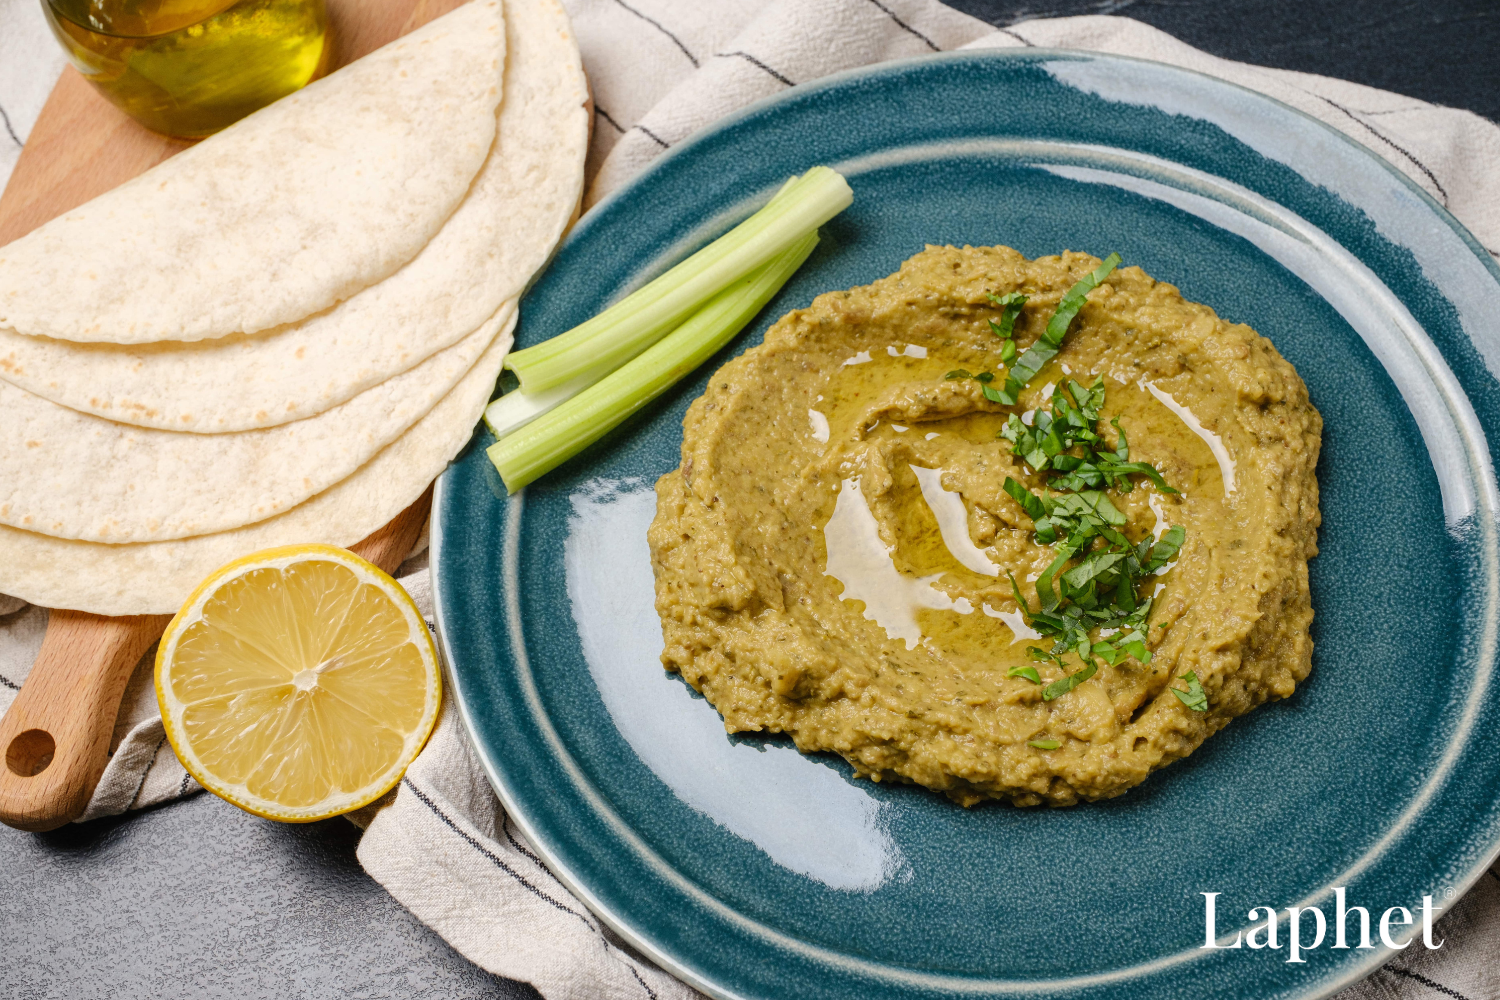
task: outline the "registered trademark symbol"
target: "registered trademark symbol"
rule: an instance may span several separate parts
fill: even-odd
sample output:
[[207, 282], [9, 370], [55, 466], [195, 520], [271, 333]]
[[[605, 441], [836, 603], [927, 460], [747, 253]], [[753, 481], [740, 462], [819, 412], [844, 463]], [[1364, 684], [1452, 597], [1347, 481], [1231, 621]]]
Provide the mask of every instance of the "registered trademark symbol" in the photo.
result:
[[1443, 897], [1446, 899], [1450, 899], [1454, 897], [1455, 891], [1451, 885], [1443, 888]]

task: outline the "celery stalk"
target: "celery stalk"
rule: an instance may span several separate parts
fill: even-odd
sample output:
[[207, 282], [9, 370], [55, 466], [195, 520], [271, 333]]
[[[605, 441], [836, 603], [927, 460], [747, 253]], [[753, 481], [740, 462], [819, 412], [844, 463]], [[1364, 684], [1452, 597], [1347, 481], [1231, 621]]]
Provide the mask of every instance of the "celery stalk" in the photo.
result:
[[537, 393], [527, 393], [519, 390], [508, 392], [488, 405], [484, 413], [484, 419], [495, 438], [502, 438], [573, 397], [598, 381], [606, 373], [588, 374], [557, 387]]
[[511, 493], [515, 492], [583, 450], [703, 363], [743, 329], [796, 271], [817, 244], [817, 234], [813, 231], [768, 263], [723, 290], [675, 330], [593, 386], [496, 442], [486, 451]]
[[534, 346], [512, 353], [505, 364], [517, 375], [525, 392], [536, 394], [588, 376], [611, 372], [661, 339], [721, 291], [763, 265], [846, 208], [852, 202], [852, 192], [841, 174], [819, 165], [787, 184], [768, 204], [738, 226], [615, 305], [577, 327]]
[[[571, 398], [609, 374], [609, 370], [596, 368], [574, 379], [553, 388], [535, 392], [513, 391], [490, 403], [484, 413], [484, 419], [491, 432], [497, 439], [502, 438]], [[793, 177], [786, 182], [768, 204], [775, 204], [799, 178]]]

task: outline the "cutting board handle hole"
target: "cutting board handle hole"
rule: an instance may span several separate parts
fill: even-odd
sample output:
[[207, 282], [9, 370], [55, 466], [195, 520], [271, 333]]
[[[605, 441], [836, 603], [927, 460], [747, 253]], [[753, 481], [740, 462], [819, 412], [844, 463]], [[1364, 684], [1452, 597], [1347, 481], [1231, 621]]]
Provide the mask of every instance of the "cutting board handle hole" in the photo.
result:
[[56, 748], [55, 740], [51, 734], [41, 729], [30, 729], [19, 734], [12, 740], [6, 752], [6, 764], [13, 773], [22, 777], [33, 777], [45, 771], [53, 761]]

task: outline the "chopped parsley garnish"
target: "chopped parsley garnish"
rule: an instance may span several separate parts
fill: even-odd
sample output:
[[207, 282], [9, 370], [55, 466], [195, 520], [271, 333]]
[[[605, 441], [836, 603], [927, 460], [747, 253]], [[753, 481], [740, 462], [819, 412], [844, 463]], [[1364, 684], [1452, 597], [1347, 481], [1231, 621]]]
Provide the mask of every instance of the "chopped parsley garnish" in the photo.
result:
[[1086, 524], [1093, 525], [1096, 534], [1104, 534], [1114, 540], [1118, 528], [1126, 523], [1125, 515], [1116, 508], [1102, 492], [1094, 491], [1055, 494], [1039, 497], [1013, 478], [1007, 477], [1003, 486], [1005, 492], [1018, 502], [1034, 523], [1037, 540], [1042, 544], [1052, 544], [1080, 529]]
[[[1109, 422], [1116, 432], [1116, 441], [1112, 451], [1098, 432], [1097, 425], [1105, 399], [1103, 379], [1099, 376], [1089, 387], [1069, 378], [1051, 397], [1052, 411], [1037, 409], [1030, 427], [1013, 413], [998, 435], [1012, 442], [1014, 452], [1038, 473], [1051, 469], [1060, 474], [1050, 481], [1054, 489], [1073, 491], [1110, 488], [1126, 494], [1134, 487], [1128, 476], [1141, 475], [1151, 480], [1162, 492], [1177, 493], [1151, 464], [1131, 461], [1127, 436], [1116, 417]], [[1077, 447], [1082, 455], [1069, 453]]]
[[1028, 746], [1046, 750], [1058, 749], [1061, 745], [1060, 741], [1053, 739], [1038, 739], [1028, 741]]
[[1057, 309], [1041, 336], [1010, 367], [1003, 387], [997, 394], [1000, 398], [995, 401], [1008, 405], [1016, 405], [1019, 395], [1046, 363], [1058, 354], [1069, 327], [1084, 303], [1089, 292], [1097, 288], [1120, 263], [1122, 258], [1113, 252], [1099, 267], [1074, 284], [1059, 302]]
[[1001, 341], [1001, 362], [1009, 366], [1017, 354], [1014, 339], [1014, 325], [1028, 297], [1020, 292], [1013, 291], [1001, 296], [989, 295], [990, 302], [1002, 309], [1000, 321], [989, 320], [990, 329]]
[[999, 434], [1014, 444], [1014, 451], [1038, 472], [1048, 468], [1053, 458], [1063, 455], [1067, 449], [1080, 445], [1086, 448], [1104, 446], [1095, 428], [1105, 399], [1103, 380], [1100, 376], [1092, 385], [1087, 387], [1072, 379], [1066, 380], [1060, 390], [1053, 393], [1050, 412], [1040, 408], [1035, 411], [1032, 425], [1028, 426], [1014, 413]]
[[1093, 662], [1088, 662], [1085, 667], [1050, 684], [1043, 691], [1043, 701], [1051, 701], [1072, 690], [1097, 672], [1097, 664]]
[[[1035, 582], [1040, 607], [1031, 609], [1013, 575], [1007, 572], [1017, 605], [1031, 629], [1054, 641], [1049, 648], [1027, 647], [1032, 661], [1054, 663], [1064, 675], [1042, 687], [1042, 700], [1052, 701], [1096, 675], [1100, 661], [1113, 666], [1128, 656], [1148, 665], [1153, 657], [1146, 645], [1148, 619], [1153, 601], [1139, 596], [1141, 584], [1176, 558], [1185, 539], [1185, 529], [1174, 525], [1158, 540], [1148, 537], [1134, 544], [1121, 532], [1128, 520], [1104, 492], [1130, 493], [1136, 474], [1150, 480], [1162, 493], [1178, 493], [1150, 463], [1130, 461], [1129, 442], [1117, 416], [1109, 422], [1116, 434], [1112, 447], [1098, 429], [1106, 397], [1102, 376], [1088, 386], [1069, 378], [1051, 397], [1050, 409], [1036, 409], [1030, 426], [1013, 412], [997, 436], [1012, 442], [1013, 452], [1037, 473], [1050, 472], [1049, 492], [1041, 497], [1010, 476], [1002, 486], [1033, 521], [1037, 543], [1055, 546], [1056, 556]], [[1063, 295], [1042, 336], [1017, 359], [1013, 330], [1028, 297], [1017, 291], [988, 297], [1002, 312], [989, 328], [1001, 342], [1001, 359], [1010, 366], [1000, 386], [994, 372], [948, 371], [946, 380], [975, 380], [988, 401], [1011, 407], [1044, 365], [1058, 355], [1069, 328], [1088, 297], [1122, 261], [1113, 253]], [[1190, 708], [1207, 703], [1194, 674], [1189, 673], [1189, 690], [1172, 689]], [[1006, 675], [1044, 684], [1035, 666], [1011, 667]], [[1074, 652], [1082, 665], [1070, 673], [1064, 656]], [[1054, 740], [1030, 742], [1047, 750], [1060, 745]]]
[[1001, 359], [1009, 368], [1002, 387], [997, 389], [989, 384], [995, 379], [992, 373], [971, 374], [961, 369], [947, 374], [948, 379], [971, 379], [980, 382], [986, 399], [1004, 405], [1016, 405], [1019, 395], [1045, 364], [1058, 354], [1069, 327], [1091, 291], [1098, 287], [1121, 262], [1119, 254], [1113, 253], [1093, 271], [1077, 282], [1063, 295], [1053, 316], [1040, 337], [1019, 358], [1015, 358], [1014, 325], [1028, 297], [1014, 291], [1001, 296], [989, 295], [990, 301], [1001, 308], [1000, 321], [990, 320], [991, 331], [1002, 340]]
[[1186, 681], [1188, 685], [1186, 691], [1175, 687], [1169, 688], [1185, 706], [1194, 712], [1206, 712], [1208, 705], [1207, 698], [1199, 679], [1194, 671], [1190, 671], [1178, 679]]
[[[1137, 597], [1141, 582], [1175, 559], [1186, 536], [1182, 526], [1171, 527], [1158, 542], [1148, 537], [1133, 545], [1119, 530], [1126, 518], [1103, 494], [1095, 491], [1039, 497], [1008, 476], [1004, 488], [1036, 522], [1038, 542], [1056, 545], [1056, 557], [1035, 581], [1040, 607], [1031, 609], [1013, 575], [1009, 575], [1015, 599], [1031, 628], [1054, 641], [1049, 650], [1030, 646], [1028, 652], [1034, 660], [1052, 662], [1065, 672], [1064, 677], [1045, 686], [1042, 699], [1050, 702], [1096, 674], [1098, 659], [1113, 666], [1128, 655], [1144, 664], [1151, 662], [1145, 631], [1153, 599]], [[1063, 656], [1073, 651], [1084, 665], [1069, 675]], [[1091, 631], [1113, 630], [1108, 638], [1091, 641]]]

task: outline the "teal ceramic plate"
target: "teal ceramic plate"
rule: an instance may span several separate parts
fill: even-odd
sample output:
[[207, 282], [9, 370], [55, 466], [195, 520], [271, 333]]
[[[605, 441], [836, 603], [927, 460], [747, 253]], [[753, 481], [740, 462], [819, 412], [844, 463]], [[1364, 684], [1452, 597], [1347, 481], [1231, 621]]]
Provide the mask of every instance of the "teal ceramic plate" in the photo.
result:
[[[1171, 997], [1321, 997], [1373, 970], [1389, 952], [1322, 947], [1289, 964], [1284, 916], [1279, 950], [1204, 950], [1203, 892], [1218, 892], [1219, 932], [1234, 936], [1251, 906], [1330, 905], [1333, 886], [1370, 910], [1449, 903], [1493, 860], [1500, 841], [1500, 702], [1493, 679], [1497, 618], [1496, 487], [1492, 435], [1500, 439], [1500, 272], [1473, 239], [1431, 199], [1369, 152], [1311, 119], [1258, 95], [1182, 70], [1126, 59], [1035, 50], [951, 55], [883, 66], [796, 88], [697, 135], [585, 217], [521, 305], [521, 345], [565, 331], [744, 217], [786, 177], [821, 162], [845, 172], [856, 195], [807, 266], [727, 352], [579, 458], [509, 500], [485, 457], [483, 431], [438, 484], [434, 537], [438, 622], [457, 704], [504, 805], [557, 875], [622, 936], [681, 977], [719, 998]], [[1270, 338], [1303, 376], [1324, 419], [1321, 554], [1312, 564], [1314, 673], [1292, 698], [1257, 710], [1119, 799], [1067, 809], [961, 808], [922, 789], [856, 782], [840, 759], [799, 755], [786, 739], [731, 739], [709, 705], [662, 668], [646, 538], [656, 478], [677, 465], [683, 412], [723, 360], [757, 342], [772, 319], [820, 294], [884, 277], [927, 243], [1009, 244], [1031, 257], [1072, 249], [1112, 252]]]

